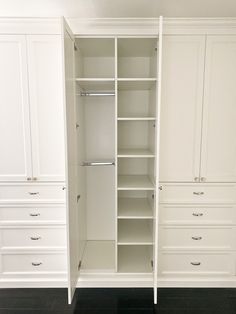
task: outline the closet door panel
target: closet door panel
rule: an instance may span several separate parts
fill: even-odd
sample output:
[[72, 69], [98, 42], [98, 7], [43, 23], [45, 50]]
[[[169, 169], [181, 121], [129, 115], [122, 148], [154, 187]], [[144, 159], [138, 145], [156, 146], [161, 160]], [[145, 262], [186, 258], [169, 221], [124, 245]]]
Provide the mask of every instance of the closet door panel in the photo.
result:
[[29, 112], [28, 90], [26, 41], [24, 35], [0, 35], [0, 84], [1, 88], [0, 97], [0, 145], [1, 149], [0, 166], [0, 181], [24, 181], [32, 176], [31, 159], [30, 133]]
[[161, 119], [160, 168], [160, 181], [171, 182], [193, 182], [197, 180], [199, 176], [201, 129], [202, 102], [203, 90], [204, 61], [205, 43], [205, 36], [178, 36], [172, 35], [170, 36], [164, 36], [163, 45], [163, 63], [162, 94]]
[[29, 68], [30, 105], [31, 113], [32, 143], [33, 171], [33, 175], [37, 180], [46, 181], [60, 181], [65, 179], [64, 142], [64, 127], [62, 87], [62, 70], [61, 43], [59, 35], [33, 35], [27, 37]]
[[203, 125], [202, 155], [201, 160], [201, 175], [206, 182], [236, 182], [236, 141], [235, 137], [236, 131], [236, 90], [235, 86], [236, 78], [236, 36], [208, 36], [207, 40], [206, 61], [205, 84], [204, 102]]

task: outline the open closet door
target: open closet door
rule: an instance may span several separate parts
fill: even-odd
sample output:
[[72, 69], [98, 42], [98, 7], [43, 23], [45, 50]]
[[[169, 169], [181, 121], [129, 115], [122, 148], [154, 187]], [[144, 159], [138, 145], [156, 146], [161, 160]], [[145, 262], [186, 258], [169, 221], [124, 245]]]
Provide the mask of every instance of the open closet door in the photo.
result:
[[64, 105], [65, 117], [66, 139], [66, 188], [67, 224], [67, 244], [68, 266], [68, 302], [71, 303], [75, 291], [79, 273], [79, 244], [78, 211], [78, 201], [79, 197], [77, 195], [77, 151], [76, 128], [76, 110], [75, 87], [74, 47], [74, 37], [66, 21], [62, 17], [62, 50], [64, 66], [63, 65], [64, 73]]

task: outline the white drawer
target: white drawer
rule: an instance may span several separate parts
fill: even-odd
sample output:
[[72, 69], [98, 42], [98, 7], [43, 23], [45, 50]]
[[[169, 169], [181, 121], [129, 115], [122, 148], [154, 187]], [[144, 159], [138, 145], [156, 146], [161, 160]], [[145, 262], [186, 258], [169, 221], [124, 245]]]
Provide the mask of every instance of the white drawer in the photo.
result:
[[14, 228], [1, 229], [1, 247], [6, 249], [7, 248], [23, 248], [56, 247], [66, 247], [66, 233], [65, 228], [54, 227], [54, 228]]
[[226, 184], [222, 185], [218, 184], [211, 185], [207, 184], [199, 184], [194, 184], [163, 185], [160, 194], [160, 202], [163, 203], [197, 203], [195, 204], [204, 203], [236, 203], [236, 186], [233, 184]]
[[165, 250], [169, 250], [173, 249], [176, 250], [180, 249], [201, 250], [210, 250], [208, 249], [217, 250], [234, 250], [236, 247], [236, 240], [235, 227], [204, 228], [192, 227], [186, 227], [182, 228], [174, 227], [161, 227], [160, 230], [160, 243], [160, 249]]
[[2, 254], [2, 271], [3, 275], [6, 274], [21, 272], [27, 273], [54, 272], [66, 272], [66, 254], [64, 253], [59, 254], [58, 252], [54, 254]]
[[232, 204], [232, 205], [199, 205], [181, 205], [161, 204], [159, 208], [159, 220], [160, 224], [187, 225], [185, 224], [192, 225], [202, 225], [206, 224], [211, 225], [228, 225], [236, 223], [236, 206]]
[[26, 223], [24, 222], [31, 223], [38, 223], [42, 222], [42, 223], [50, 221], [63, 222], [65, 223], [66, 219], [66, 211], [65, 206], [55, 205], [51, 206], [49, 205], [41, 206], [43, 205], [26, 206], [28, 205], [16, 206], [6, 206], [2, 205], [4, 206], [0, 206], [0, 223]]
[[1, 185], [0, 188], [0, 202], [3, 201], [7, 201], [18, 200], [22, 201], [26, 200], [30, 201], [41, 200], [47, 201], [48, 200], [58, 200], [65, 201], [65, 190], [63, 190], [63, 185], [49, 185], [29, 184], [26, 184], [22, 185]]
[[190, 253], [159, 253], [159, 275], [169, 275], [173, 276], [184, 275], [204, 275], [208, 276], [227, 275], [234, 275], [235, 270], [233, 257], [229, 254], [215, 254], [196, 253], [198, 254]]

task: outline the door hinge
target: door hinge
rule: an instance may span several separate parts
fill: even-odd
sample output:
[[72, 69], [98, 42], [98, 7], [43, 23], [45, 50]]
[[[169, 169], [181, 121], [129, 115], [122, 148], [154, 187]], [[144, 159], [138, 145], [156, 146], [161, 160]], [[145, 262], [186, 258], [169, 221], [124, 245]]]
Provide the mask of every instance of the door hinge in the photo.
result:
[[79, 127], [79, 124], [77, 122], [76, 124], [76, 129], [80, 128]]
[[78, 49], [75, 42], [74, 43], [74, 50], [77, 51]]
[[78, 271], [81, 269], [82, 261], [80, 259], [78, 266]]
[[154, 193], [153, 195], [152, 193], [152, 199], [156, 198], [155, 197]]
[[163, 190], [163, 186], [160, 185], [159, 188], [160, 192], [161, 191]]
[[151, 262], [151, 266], [153, 270], [153, 268], [154, 264], [152, 259]]
[[77, 202], [78, 202], [81, 196], [82, 195], [77, 195]]

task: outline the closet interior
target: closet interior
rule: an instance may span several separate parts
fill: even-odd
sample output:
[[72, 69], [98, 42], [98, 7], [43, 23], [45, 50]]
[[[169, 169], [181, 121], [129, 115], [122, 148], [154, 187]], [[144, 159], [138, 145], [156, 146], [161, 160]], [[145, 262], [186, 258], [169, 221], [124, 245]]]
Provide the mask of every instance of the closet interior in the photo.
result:
[[78, 223], [81, 255], [81, 272], [90, 273], [116, 272], [123, 273], [149, 273], [153, 272], [154, 226], [156, 187], [156, 156], [157, 152], [156, 141], [157, 73], [158, 37], [117, 37], [93, 38], [77, 37], [76, 41], [75, 60], [77, 135], [77, 186], [79, 198], [78, 205], [79, 219]]

